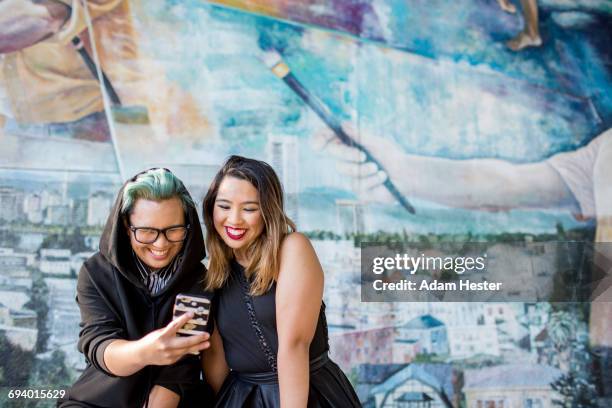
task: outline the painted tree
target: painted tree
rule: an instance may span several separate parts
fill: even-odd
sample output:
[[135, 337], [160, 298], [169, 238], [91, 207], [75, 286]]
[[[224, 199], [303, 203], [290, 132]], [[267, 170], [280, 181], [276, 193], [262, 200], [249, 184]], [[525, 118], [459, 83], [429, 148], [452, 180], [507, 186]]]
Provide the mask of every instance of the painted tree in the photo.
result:
[[[565, 310], [552, 312], [547, 325], [547, 329], [559, 359], [558, 364], [566, 367], [565, 372], [550, 385], [560, 395], [562, 399], [554, 399], [553, 404], [565, 408], [584, 408], [597, 406], [597, 391], [594, 384], [592, 372], [593, 366], [592, 356], [587, 343], [588, 334], [580, 329], [578, 314]], [[562, 360], [567, 358], [566, 365]]]

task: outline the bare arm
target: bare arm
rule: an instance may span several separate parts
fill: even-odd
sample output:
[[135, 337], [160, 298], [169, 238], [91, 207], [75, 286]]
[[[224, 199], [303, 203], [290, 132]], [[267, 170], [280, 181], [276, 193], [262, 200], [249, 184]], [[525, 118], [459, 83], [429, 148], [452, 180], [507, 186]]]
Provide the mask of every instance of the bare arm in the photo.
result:
[[53, 35], [63, 26], [70, 16], [70, 8], [61, 2], [54, 0], [0, 0], [0, 54], [14, 52], [33, 45]]
[[216, 394], [218, 393], [229, 372], [229, 368], [226, 361], [221, 336], [216, 328], [211, 335], [211, 347], [203, 353], [202, 360], [202, 368], [203, 368], [206, 380]]
[[180, 402], [180, 396], [174, 392], [164, 387], [155, 384], [149, 395], [148, 401], [147, 408], [176, 408]]
[[139, 340], [131, 341], [119, 339], [111, 342], [104, 351], [104, 362], [109, 372], [118, 376], [130, 376], [148, 365], [169, 365], [174, 363], [186, 354], [200, 351], [208, 347], [208, 333], [185, 337], [177, 337], [177, 332], [189, 319], [193, 318], [193, 314], [187, 313], [171, 322], [164, 328], [153, 331]]
[[286, 408], [302, 408], [307, 406], [309, 386], [309, 348], [315, 332], [321, 306], [323, 291], [323, 272], [313, 247], [304, 235], [297, 233], [292, 233], [284, 239], [281, 249], [281, 259], [275, 297], [278, 340], [278, 369], [281, 407]]

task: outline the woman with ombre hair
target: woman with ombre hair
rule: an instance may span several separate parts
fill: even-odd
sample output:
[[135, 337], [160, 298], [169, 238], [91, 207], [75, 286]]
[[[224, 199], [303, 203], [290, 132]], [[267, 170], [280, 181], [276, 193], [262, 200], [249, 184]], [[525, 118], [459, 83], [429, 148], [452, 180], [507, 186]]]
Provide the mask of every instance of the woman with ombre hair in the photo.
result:
[[211, 339], [211, 348], [205, 354], [203, 361], [206, 378], [217, 394], [216, 407], [359, 407], [359, 401], [348, 380], [336, 364], [329, 359], [328, 335], [323, 302], [323, 272], [313, 247], [305, 236], [297, 232], [294, 224], [284, 212], [282, 187], [272, 167], [264, 162], [232, 155], [216, 175], [204, 199], [203, 215], [207, 231], [207, 245], [210, 255], [209, 269], [206, 278], [206, 289], [216, 291], [213, 308], [216, 324]]

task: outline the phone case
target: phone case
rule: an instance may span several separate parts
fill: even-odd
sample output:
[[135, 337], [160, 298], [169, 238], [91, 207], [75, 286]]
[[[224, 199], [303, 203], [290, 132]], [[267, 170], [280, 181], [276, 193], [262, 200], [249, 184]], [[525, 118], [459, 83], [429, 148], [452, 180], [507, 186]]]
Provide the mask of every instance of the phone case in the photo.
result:
[[210, 300], [206, 298], [194, 295], [186, 294], [178, 294], [175, 301], [173, 316], [175, 318], [185, 313], [190, 312], [194, 312], [194, 317], [190, 320], [178, 330], [178, 334], [185, 336], [200, 334], [205, 331], [210, 311]]

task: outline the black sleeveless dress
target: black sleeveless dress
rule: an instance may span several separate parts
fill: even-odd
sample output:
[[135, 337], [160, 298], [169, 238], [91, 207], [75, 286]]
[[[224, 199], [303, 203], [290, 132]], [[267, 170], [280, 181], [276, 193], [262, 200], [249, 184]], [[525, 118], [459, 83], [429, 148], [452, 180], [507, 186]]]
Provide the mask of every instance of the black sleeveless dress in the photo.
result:
[[[280, 408], [278, 380], [276, 370], [276, 358], [278, 347], [275, 306], [275, 285], [263, 296], [248, 296], [248, 284], [244, 275], [244, 268], [235, 261], [232, 261], [230, 275], [225, 286], [217, 292], [214, 304], [214, 313], [217, 327], [222, 339], [227, 363], [231, 370], [217, 397], [216, 407], [240, 408], [244, 407], [263, 408]], [[326, 306], [322, 305], [315, 333], [310, 346], [309, 408], [343, 408], [360, 407], [361, 405], [349, 381], [337, 365], [328, 358], [328, 336], [324, 310]]]

